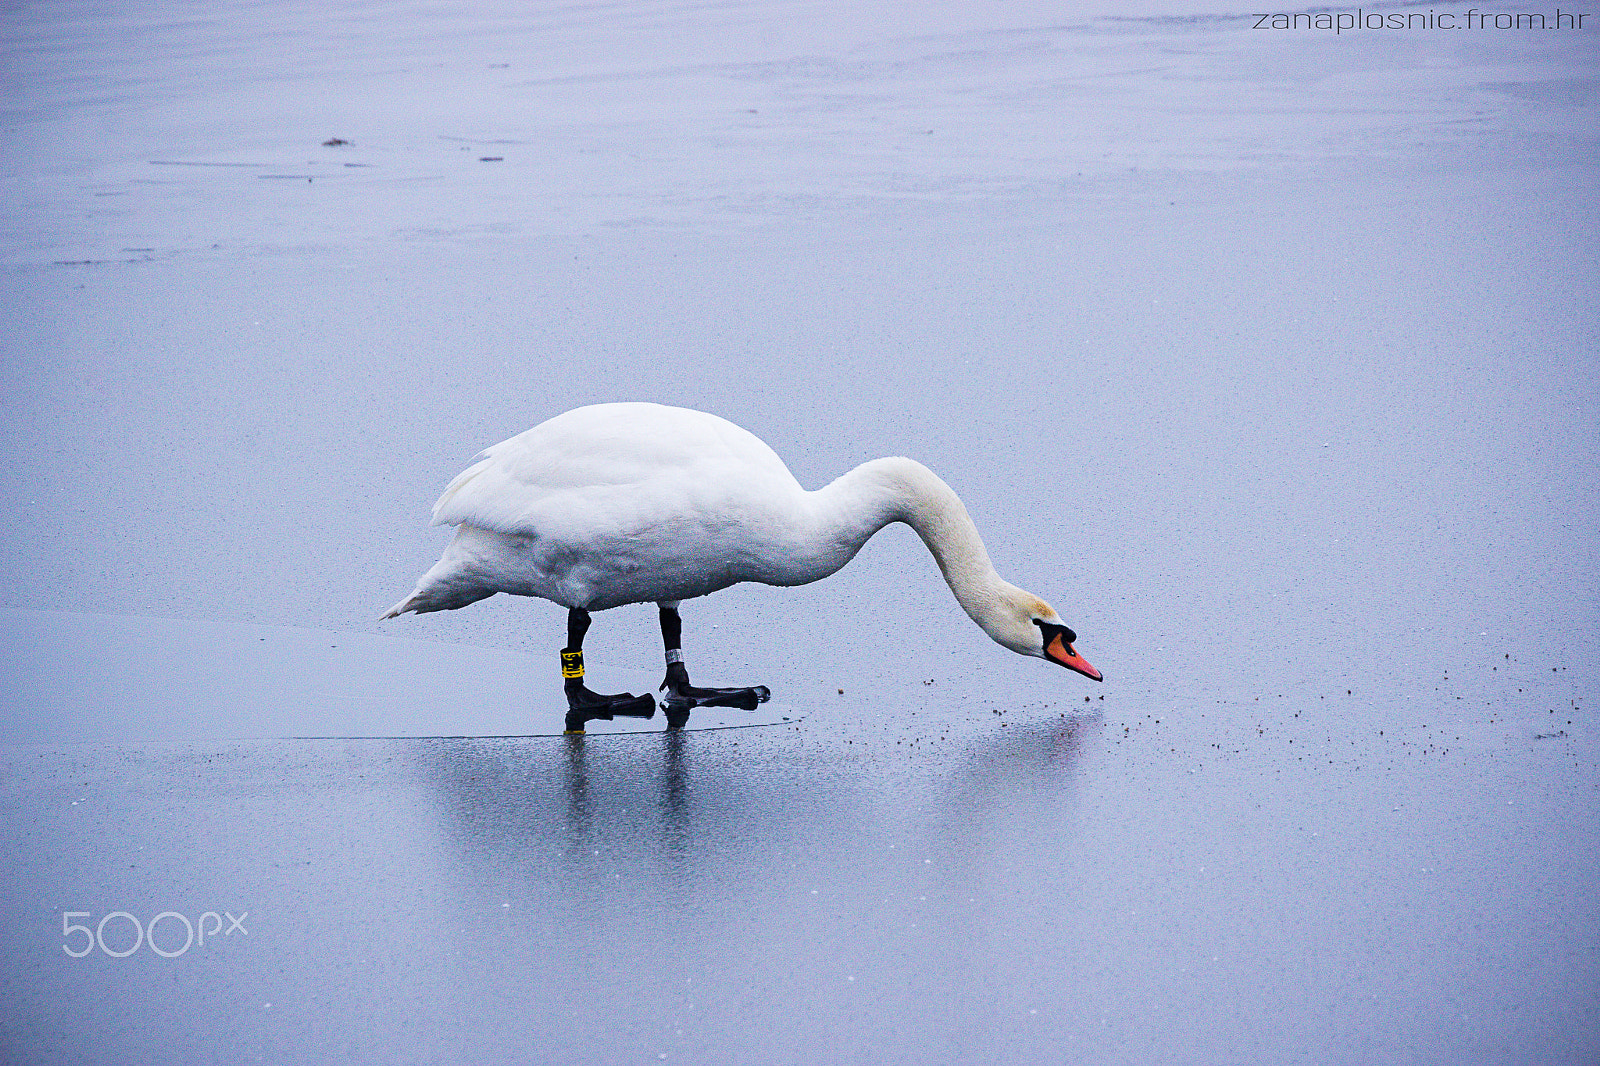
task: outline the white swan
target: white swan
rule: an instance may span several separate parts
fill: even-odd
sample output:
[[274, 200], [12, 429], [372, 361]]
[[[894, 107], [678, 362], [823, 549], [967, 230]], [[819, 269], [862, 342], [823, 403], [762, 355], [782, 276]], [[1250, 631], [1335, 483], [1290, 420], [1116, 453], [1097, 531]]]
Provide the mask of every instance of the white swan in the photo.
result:
[[892, 521], [908, 523], [928, 546], [961, 608], [995, 641], [1016, 652], [1048, 659], [1098, 681], [1102, 675], [1072, 649], [1075, 636], [1047, 602], [999, 578], [963, 503], [944, 481], [913, 459], [883, 458], [863, 463], [819, 491], [806, 492], [767, 444], [734, 424], [706, 413], [648, 403], [613, 403], [573, 409], [486, 450], [448, 486], [434, 508], [433, 523], [457, 526], [456, 536], [411, 594], [381, 617], [454, 609], [500, 592], [545, 598], [569, 608], [569, 642], [563, 655], [572, 730], [581, 730], [583, 720], [620, 714], [648, 717], [656, 707], [651, 697], [599, 696], [582, 686], [581, 642], [591, 612], [642, 601], [659, 603], [668, 658], [668, 726], [680, 727], [694, 705], [752, 705], [768, 697], [766, 688], [697, 689], [690, 686], [681, 657], [677, 603], [747, 581], [786, 586], [818, 581], [842, 568], [874, 533]]

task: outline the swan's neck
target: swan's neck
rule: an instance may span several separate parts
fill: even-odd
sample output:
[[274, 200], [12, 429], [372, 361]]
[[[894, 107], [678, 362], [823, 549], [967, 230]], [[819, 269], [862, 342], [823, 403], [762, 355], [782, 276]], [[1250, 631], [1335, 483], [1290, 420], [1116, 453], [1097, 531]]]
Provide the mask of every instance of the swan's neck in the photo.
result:
[[998, 576], [979, 534], [960, 498], [946, 483], [926, 467], [908, 458], [882, 458], [862, 464], [812, 495], [816, 523], [813, 543], [822, 550], [817, 561], [827, 568], [816, 576], [827, 576], [849, 561], [871, 536], [886, 525], [898, 521], [910, 525], [928, 547], [959, 604], [976, 623], [992, 633], [991, 623], [998, 598], [1013, 588]]

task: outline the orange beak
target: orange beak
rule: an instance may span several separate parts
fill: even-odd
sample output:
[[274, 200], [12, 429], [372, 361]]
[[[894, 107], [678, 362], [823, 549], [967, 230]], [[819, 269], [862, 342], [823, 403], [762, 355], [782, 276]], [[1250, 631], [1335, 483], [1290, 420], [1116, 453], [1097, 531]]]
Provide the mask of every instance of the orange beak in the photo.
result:
[[1104, 681], [1101, 673], [1077, 653], [1071, 644], [1067, 643], [1060, 633], [1056, 633], [1045, 648], [1046, 657], [1059, 664], [1082, 674], [1096, 681]]

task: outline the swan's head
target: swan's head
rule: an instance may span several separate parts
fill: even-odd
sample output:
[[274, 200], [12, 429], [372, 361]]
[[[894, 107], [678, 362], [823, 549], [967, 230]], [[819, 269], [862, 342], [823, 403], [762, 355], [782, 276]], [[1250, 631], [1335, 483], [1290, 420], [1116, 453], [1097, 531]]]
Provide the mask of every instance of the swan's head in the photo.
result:
[[1047, 603], [1019, 589], [1008, 589], [979, 623], [999, 643], [1020, 654], [1040, 657], [1099, 681], [1103, 680], [1101, 673], [1076, 652], [1073, 646], [1076, 635]]
[[1076, 636], [1075, 632], [1058, 620], [1050, 621], [1035, 618], [1034, 625], [1039, 629], [1042, 651], [1031, 652], [1060, 665], [1080, 673], [1096, 681], [1104, 681], [1101, 673], [1076, 652], [1073, 646]]

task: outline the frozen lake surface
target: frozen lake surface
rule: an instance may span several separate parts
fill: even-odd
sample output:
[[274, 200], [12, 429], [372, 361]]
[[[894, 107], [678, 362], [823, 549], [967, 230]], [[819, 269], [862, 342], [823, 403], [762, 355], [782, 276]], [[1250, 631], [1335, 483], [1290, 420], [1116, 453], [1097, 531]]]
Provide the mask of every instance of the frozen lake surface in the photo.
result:
[[[1600, 749], [1590, 715], [1600, 641], [1596, 11], [1582, 30], [1271, 31], [1189, 0], [1122, 6], [929, 4], [891, 18], [845, 1], [441, 6], [168, 3], [19, 5], [6, 22], [0, 180], [0, 395], [5, 400], [0, 690], [0, 1058], [31, 1062], [1573, 1062], [1600, 1059]], [[671, 734], [532, 736], [560, 716], [561, 609], [502, 596], [455, 613], [372, 623], [438, 555], [427, 507], [477, 450], [577, 404], [648, 398], [716, 412], [763, 436], [811, 488], [878, 454], [919, 458], [963, 494], [1003, 575], [1058, 606], [1105, 685], [1003, 652], [964, 619], [914, 534], [893, 526], [829, 582], [788, 591], [747, 586], [684, 605], [685, 650], [699, 683], [771, 685], [773, 725]], [[652, 609], [599, 613], [585, 649], [597, 688], [653, 690], [661, 656]]]

